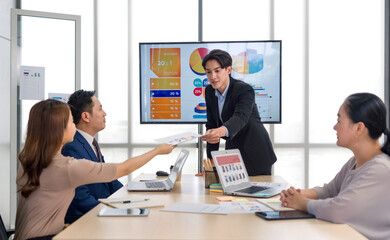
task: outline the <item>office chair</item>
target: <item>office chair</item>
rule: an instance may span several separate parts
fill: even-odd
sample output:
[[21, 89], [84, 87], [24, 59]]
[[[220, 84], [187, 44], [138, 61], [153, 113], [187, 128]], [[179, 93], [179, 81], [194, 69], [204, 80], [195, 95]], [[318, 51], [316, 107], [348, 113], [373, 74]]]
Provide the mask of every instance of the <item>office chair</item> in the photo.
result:
[[13, 229], [7, 230], [6, 229], [3, 221], [1, 215], [0, 216], [0, 240], [8, 240], [11, 235], [14, 234], [14, 230]]

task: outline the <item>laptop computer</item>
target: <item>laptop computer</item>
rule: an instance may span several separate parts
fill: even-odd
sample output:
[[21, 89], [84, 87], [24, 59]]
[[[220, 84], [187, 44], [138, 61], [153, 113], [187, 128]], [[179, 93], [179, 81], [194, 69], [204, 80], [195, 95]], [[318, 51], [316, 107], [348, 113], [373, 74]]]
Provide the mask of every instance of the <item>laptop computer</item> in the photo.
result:
[[171, 172], [167, 178], [163, 180], [154, 180], [142, 182], [137, 182], [129, 181], [127, 187], [128, 191], [168, 191], [172, 190], [175, 183], [180, 173], [189, 154], [189, 150], [183, 149], [179, 154], [175, 163], [171, 171]]
[[275, 185], [269, 184], [266, 186], [262, 186], [262, 184], [254, 185], [250, 182], [249, 177], [239, 150], [237, 149], [229, 149], [231, 150], [216, 151], [212, 151], [211, 154], [221, 182], [222, 187], [225, 193], [229, 195], [235, 195], [253, 197], [270, 197], [278, 194], [284, 189], [281, 187], [275, 187]]

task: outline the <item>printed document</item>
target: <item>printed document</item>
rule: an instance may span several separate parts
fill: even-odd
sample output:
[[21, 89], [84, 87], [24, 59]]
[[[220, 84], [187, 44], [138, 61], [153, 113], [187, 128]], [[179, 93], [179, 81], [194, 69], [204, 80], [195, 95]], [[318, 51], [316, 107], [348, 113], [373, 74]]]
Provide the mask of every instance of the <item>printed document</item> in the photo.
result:
[[226, 207], [214, 204], [205, 204], [185, 203], [176, 203], [160, 210], [163, 211], [183, 212], [192, 213], [215, 214], [229, 214], [231, 209], [227, 208]]
[[161, 143], [167, 143], [172, 145], [176, 145], [192, 140], [197, 139], [197, 138], [202, 136], [202, 135], [194, 133], [188, 132], [184, 132], [186, 133], [183, 133], [171, 136], [158, 139], [155, 139], [156, 142]]
[[273, 211], [270, 208], [257, 202], [219, 202], [220, 205], [230, 209], [230, 213], [253, 213], [259, 211]]

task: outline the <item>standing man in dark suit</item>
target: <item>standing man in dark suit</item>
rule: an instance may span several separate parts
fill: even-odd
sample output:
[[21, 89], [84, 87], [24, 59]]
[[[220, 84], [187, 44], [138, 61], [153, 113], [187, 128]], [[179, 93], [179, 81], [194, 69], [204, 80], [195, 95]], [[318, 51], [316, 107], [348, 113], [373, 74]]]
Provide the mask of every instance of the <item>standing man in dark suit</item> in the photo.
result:
[[[65, 145], [62, 149], [62, 154], [65, 156], [70, 156], [79, 159], [87, 159], [96, 162], [104, 162], [104, 158], [94, 137], [97, 133], [105, 128], [106, 119], [105, 118], [106, 114], [99, 100], [94, 95], [96, 91], [90, 91], [78, 90], [71, 95], [68, 102], [70, 107], [77, 130], [73, 141]], [[66, 223], [72, 223], [95, 206], [99, 204], [98, 199], [101, 198], [106, 198], [123, 186], [118, 180], [113, 180], [115, 181], [104, 183], [98, 183], [81, 186], [76, 189], [75, 196], [67, 212], [65, 220]]]
[[243, 158], [245, 165], [250, 176], [261, 175], [270, 175], [272, 166], [276, 158], [269, 136], [261, 121], [255, 101], [254, 90], [250, 85], [239, 80], [234, 79], [230, 76], [232, 69], [232, 59], [228, 52], [216, 49], [210, 52], [203, 60], [202, 65], [204, 67], [210, 85], [205, 88], [205, 97], [207, 108], [207, 115], [206, 132], [202, 139], [207, 142], [207, 156], [211, 159], [211, 151], [218, 150], [220, 138], [226, 139], [226, 149], [239, 149]]

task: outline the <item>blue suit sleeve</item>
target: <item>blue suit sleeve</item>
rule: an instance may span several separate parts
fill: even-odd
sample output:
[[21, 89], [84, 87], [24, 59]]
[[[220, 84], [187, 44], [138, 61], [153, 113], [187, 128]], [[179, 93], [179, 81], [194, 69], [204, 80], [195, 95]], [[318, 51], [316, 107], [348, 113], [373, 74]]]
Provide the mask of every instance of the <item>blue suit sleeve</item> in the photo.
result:
[[86, 158], [82, 156], [79, 152], [75, 150], [67, 144], [68, 145], [65, 145], [62, 149], [61, 153], [65, 156], [74, 157], [72, 158], [79, 159], [84, 159]]
[[123, 183], [122, 185], [118, 180], [113, 180], [110, 184], [110, 190], [111, 194], [112, 194], [118, 190], [122, 187], [123, 187]]
[[[73, 198], [72, 204], [76, 209], [84, 214], [99, 204], [99, 201], [90, 193], [89, 188], [85, 185], [76, 188], [75, 193], [74, 200]], [[74, 150], [71, 145], [67, 144], [62, 150], [62, 154], [65, 156], [69, 156], [73, 157], [77, 159], [82, 159], [86, 158], [82, 156], [79, 152]]]
[[88, 187], [84, 185], [76, 188], [75, 194], [72, 204], [73, 202], [73, 206], [77, 208], [78, 210], [84, 214], [99, 204], [99, 201], [92, 196], [89, 191]]

